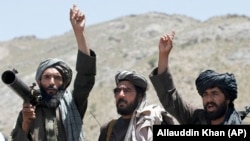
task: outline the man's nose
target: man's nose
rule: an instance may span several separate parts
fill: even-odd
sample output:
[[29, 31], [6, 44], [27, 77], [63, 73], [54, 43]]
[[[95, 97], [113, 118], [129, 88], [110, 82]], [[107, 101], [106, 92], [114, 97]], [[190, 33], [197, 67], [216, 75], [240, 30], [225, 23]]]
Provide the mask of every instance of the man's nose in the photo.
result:
[[118, 96], [123, 97], [125, 96], [125, 94], [123, 90], [121, 90], [118, 94]]
[[214, 97], [213, 99], [213, 95], [208, 95], [206, 98], [208, 102], [209, 102], [213, 101]]
[[51, 84], [55, 84], [55, 80], [54, 77], [51, 77], [49, 82], [50, 86]]

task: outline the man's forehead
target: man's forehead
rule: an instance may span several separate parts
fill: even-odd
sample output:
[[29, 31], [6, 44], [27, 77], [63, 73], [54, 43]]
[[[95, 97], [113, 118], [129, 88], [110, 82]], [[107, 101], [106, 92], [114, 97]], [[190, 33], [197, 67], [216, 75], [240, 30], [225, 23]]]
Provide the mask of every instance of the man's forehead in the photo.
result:
[[118, 87], [131, 87], [129, 88], [134, 87], [134, 85], [131, 81], [125, 80], [123, 80], [118, 83]]
[[209, 88], [204, 91], [207, 92], [213, 92], [217, 91], [221, 92], [220, 88], [216, 87], [211, 87], [213, 88]]
[[53, 74], [57, 75], [61, 75], [59, 71], [55, 68], [51, 67], [52, 68], [47, 68], [43, 73], [42, 75]]

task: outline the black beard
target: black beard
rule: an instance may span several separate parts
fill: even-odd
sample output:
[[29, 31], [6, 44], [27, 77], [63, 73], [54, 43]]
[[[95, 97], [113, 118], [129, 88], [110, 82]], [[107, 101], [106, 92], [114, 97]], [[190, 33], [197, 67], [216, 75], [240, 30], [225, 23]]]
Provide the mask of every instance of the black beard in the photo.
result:
[[117, 113], [124, 116], [127, 115], [128, 115], [132, 114], [137, 107], [139, 102], [139, 99], [136, 95], [135, 101], [132, 103], [127, 106], [129, 107], [122, 108], [118, 107], [118, 104], [121, 102], [126, 102], [126, 103], [128, 102], [123, 99], [119, 99], [116, 104], [117, 109]]
[[42, 105], [49, 108], [53, 108], [53, 109], [57, 108], [60, 103], [61, 98], [62, 99], [64, 92], [63, 90], [59, 90], [56, 94], [52, 95], [51, 94], [47, 94], [47, 92], [46, 92], [44, 87], [42, 86], [40, 87], [42, 98], [41, 105]]
[[223, 114], [224, 116], [227, 110], [227, 106], [226, 101], [225, 102], [219, 105], [216, 105], [215, 103], [211, 103], [213, 104], [218, 108], [218, 110], [213, 112], [209, 112], [206, 110], [206, 106], [204, 107], [205, 111], [205, 113], [208, 119], [210, 120], [214, 120], [219, 118], [223, 116]]

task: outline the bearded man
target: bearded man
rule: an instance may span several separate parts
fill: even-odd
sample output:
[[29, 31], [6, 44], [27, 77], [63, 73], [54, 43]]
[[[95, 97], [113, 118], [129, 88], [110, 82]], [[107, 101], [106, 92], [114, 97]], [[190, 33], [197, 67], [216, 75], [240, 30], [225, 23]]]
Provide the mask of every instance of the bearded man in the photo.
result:
[[198, 92], [202, 98], [204, 109], [200, 109], [189, 104], [184, 100], [178, 92], [174, 84], [172, 74], [170, 73], [169, 62], [169, 55], [172, 49], [173, 45], [172, 41], [173, 41], [175, 35], [175, 31], [170, 34], [166, 34], [161, 37], [159, 43], [159, 56], [158, 67], [154, 69], [150, 75], [150, 79], [165, 110], [175, 117], [180, 124], [202, 124], [217, 125], [242, 124], [242, 121], [239, 112], [236, 111], [234, 105], [234, 101], [237, 97], [237, 85], [236, 80], [234, 74], [230, 73], [218, 73], [213, 70], [206, 70], [200, 73], [195, 83], [197, 88]]
[[117, 119], [114, 119], [107, 123], [102, 126], [100, 132], [99, 141], [142, 141], [144, 140], [149, 141], [153, 141], [153, 125], [170, 124], [174, 124], [172, 117], [166, 112], [165, 112], [163, 108], [155, 104], [147, 105], [146, 98], [146, 92], [148, 88], [148, 84], [146, 79], [141, 75], [140, 75], [134, 71], [121, 71], [116, 74], [115, 77], [116, 88], [114, 88], [114, 95], [116, 103], [117, 113], [122, 116]]
[[25, 102], [16, 122], [15, 126], [11, 134], [11, 140], [14, 141], [84, 141], [83, 128], [83, 118], [87, 107], [89, 94], [93, 87], [95, 82], [96, 68], [96, 56], [94, 52], [88, 48], [85, 39], [84, 29], [85, 21], [85, 16], [74, 4], [70, 11], [70, 19], [76, 39], [78, 47], [78, 51], [76, 65], [77, 74], [74, 83], [74, 89], [72, 94], [68, 89], [72, 79], [72, 70], [63, 60], [55, 58], [50, 58], [43, 61], [38, 66], [35, 78], [39, 88], [41, 99], [38, 103], [34, 104], [25, 101]]

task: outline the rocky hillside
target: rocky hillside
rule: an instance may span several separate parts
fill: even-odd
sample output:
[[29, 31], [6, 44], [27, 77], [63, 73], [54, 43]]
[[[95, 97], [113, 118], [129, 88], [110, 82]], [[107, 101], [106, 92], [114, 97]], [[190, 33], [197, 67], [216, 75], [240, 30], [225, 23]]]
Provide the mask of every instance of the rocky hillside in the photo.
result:
[[[161, 35], [168, 33], [175, 29], [176, 37], [174, 41], [174, 48], [171, 55], [170, 66], [177, 88], [181, 92], [183, 97], [192, 104], [201, 107], [201, 99], [197, 93], [194, 82], [200, 71], [207, 69], [213, 69], [219, 72], [231, 72], [235, 74], [238, 84], [238, 98], [235, 102], [236, 109], [244, 110], [245, 106], [249, 105], [249, 99], [248, 99], [250, 88], [249, 82], [250, 78], [249, 72], [250, 68], [250, 17], [239, 15], [227, 15], [218, 17], [214, 17], [203, 22], [183, 15], [171, 15], [153, 12], [140, 15], [131, 15], [94, 25], [86, 27], [87, 40], [91, 49], [95, 50], [97, 57], [97, 71], [96, 82], [89, 99], [89, 106], [84, 121], [84, 127], [88, 141], [93, 141], [98, 139], [100, 125], [117, 116], [112, 90], [115, 87], [114, 78], [115, 73], [120, 70], [133, 70], [143, 74], [147, 79], [149, 74], [157, 64], [158, 46], [158, 41]], [[75, 38], [72, 31], [69, 31], [60, 36], [56, 36], [46, 39], [39, 39], [34, 36], [29, 36], [17, 37], [12, 40], [4, 42], [0, 42], [0, 73], [15, 67], [19, 72], [17, 76], [29, 85], [33, 84], [36, 69], [40, 61], [49, 57], [55, 57], [63, 59], [70, 64], [71, 68], [75, 68], [75, 62], [77, 50]], [[7, 135], [9, 135], [17, 116], [22, 106], [22, 99], [0, 80], [0, 91], [1, 95], [0, 104], [1, 111], [0, 122], [0, 131]], [[147, 93], [148, 103], [160, 103], [150, 82], [150, 87]]]

